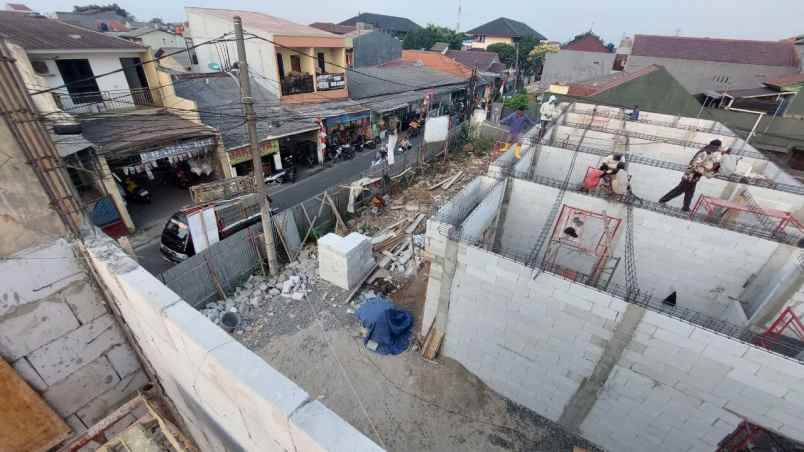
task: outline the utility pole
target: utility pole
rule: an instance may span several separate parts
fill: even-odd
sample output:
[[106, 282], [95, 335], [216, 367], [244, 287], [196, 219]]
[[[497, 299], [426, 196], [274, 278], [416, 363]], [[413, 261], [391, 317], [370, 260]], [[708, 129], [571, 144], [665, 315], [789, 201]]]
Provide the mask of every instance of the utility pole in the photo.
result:
[[270, 203], [267, 198], [261, 156], [259, 149], [256, 124], [256, 116], [254, 110], [254, 101], [252, 96], [243, 34], [242, 19], [238, 16], [234, 16], [234, 23], [235, 38], [237, 46], [240, 87], [243, 107], [246, 117], [246, 123], [249, 137], [256, 191], [261, 211], [261, 220], [263, 228], [265, 251], [268, 261], [270, 275], [277, 275], [279, 271], [279, 266], [274, 239]]

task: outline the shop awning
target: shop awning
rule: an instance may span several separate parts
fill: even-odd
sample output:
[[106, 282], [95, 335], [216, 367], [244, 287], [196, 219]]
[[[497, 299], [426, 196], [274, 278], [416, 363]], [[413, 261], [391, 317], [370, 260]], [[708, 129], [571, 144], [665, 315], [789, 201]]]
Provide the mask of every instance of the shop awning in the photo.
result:
[[103, 155], [109, 160], [135, 160], [143, 154], [149, 160], [160, 152], [169, 156], [184, 152], [190, 152], [200, 146], [209, 146], [216, 133], [214, 129], [179, 117], [173, 114], [161, 112], [153, 113], [136, 113], [96, 117], [81, 121], [83, 137], [93, 144], [99, 155]]

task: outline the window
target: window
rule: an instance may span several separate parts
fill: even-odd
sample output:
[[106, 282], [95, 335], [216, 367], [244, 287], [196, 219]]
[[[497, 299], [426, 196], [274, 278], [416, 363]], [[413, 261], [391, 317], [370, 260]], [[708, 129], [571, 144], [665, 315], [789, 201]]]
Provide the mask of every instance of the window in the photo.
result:
[[49, 67], [45, 61], [31, 61], [31, 65], [35, 73], [41, 75], [49, 75], [50, 73]]
[[326, 72], [325, 67], [325, 54], [322, 52], [318, 52], [317, 55], [317, 59], [318, 69], [320, 73], [324, 73]]
[[301, 60], [299, 55], [291, 55], [290, 57], [291, 65], [291, 69], [294, 73], [295, 72], [301, 73]]

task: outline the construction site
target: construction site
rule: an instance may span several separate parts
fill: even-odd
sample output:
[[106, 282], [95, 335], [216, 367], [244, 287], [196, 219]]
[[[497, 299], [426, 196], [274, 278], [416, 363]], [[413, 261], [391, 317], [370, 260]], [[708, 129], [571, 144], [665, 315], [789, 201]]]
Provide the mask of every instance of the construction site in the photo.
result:
[[[619, 108], [564, 102], [560, 116], [540, 140], [534, 130], [523, 139], [521, 149], [509, 149], [491, 164], [487, 175], [476, 178], [427, 222], [426, 244], [432, 259], [421, 333], [443, 335], [442, 355], [455, 359], [495, 391], [609, 450], [739, 450], [747, 444], [780, 443], [794, 451], [804, 439], [804, 394], [798, 389], [804, 377], [802, 266], [800, 254], [802, 186], [729, 130], [711, 121], [645, 112], [633, 121]], [[680, 199], [661, 205], [658, 199], [679, 181], [694, 155], [713, 140], [720, 140], [733, 156], [731, 167], [699, 182], [690, 211], [681, 209]], [[630, 177], [629, 191], [618, 195], [604, 185], [588, 187], [584, 180], [609, 154], [620, 154]]]

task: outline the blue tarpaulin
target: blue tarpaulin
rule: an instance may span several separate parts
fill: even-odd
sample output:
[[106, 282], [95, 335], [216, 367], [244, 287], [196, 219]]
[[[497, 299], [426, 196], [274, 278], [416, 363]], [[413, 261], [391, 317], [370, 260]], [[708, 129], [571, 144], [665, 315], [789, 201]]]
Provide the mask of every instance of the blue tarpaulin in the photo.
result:
[[411, 313], [396, 308], [390, 300], [382, 296], [367, 299], [357, 310], [357, 315], [364, 327], [368, 329], [369, 333], [364, 340], [365, 345], [370, 339], [378, 343], [377, 352], [381, 354], [389, 354], [394, 355], [399, 354], [406, 350], [409, 344], [413, 322], [413, 317]]

